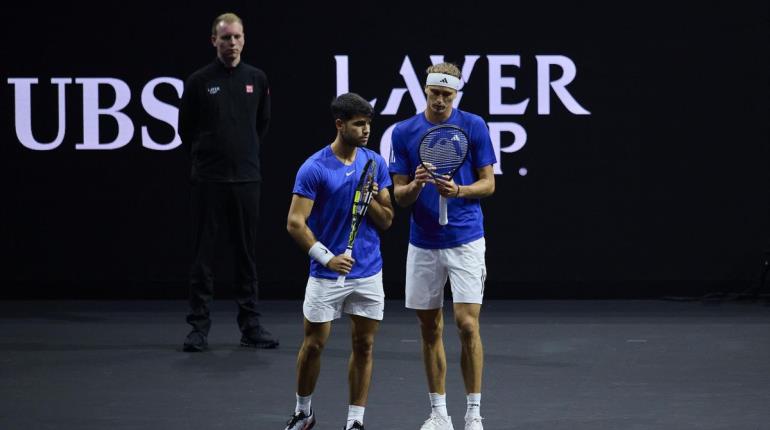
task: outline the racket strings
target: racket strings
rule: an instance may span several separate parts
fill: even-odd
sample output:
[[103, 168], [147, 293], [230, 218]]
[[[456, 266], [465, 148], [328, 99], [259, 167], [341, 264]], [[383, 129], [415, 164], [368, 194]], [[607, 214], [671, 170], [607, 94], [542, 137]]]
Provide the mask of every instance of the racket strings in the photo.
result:
[[465, 159], [468, 148], [468, 141], [464, 134], [455, 132], [452, 130], [438, 130], [434, 133], [430, 133], [424, 138], [422, 143], [419, 148], [421, 161], [424, 163], [429, 163], [435, 167], [434, 174], [444, 175], [454, 171]]
[[376, 167], [376, 163], [368, 163], [355, 194], [352, 209], [351, 231], [349, 243], [355, 238], [358, 229], [367, 211], [373, 196], [374, 174]]

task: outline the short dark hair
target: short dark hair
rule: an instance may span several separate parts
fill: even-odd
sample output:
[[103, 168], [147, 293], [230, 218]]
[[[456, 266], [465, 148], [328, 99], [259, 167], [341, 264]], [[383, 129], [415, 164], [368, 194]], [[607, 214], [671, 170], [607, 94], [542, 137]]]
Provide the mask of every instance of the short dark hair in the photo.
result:
[[355, 93], [346, 93], [339, 96], [332, 101], [331, 106], [332, 115], [335, 120], [339, 119], [346, 121], [357, 115], [363, 115], [371, 118], [373, 115], [373, 108], [369, 102], [359, 95]]

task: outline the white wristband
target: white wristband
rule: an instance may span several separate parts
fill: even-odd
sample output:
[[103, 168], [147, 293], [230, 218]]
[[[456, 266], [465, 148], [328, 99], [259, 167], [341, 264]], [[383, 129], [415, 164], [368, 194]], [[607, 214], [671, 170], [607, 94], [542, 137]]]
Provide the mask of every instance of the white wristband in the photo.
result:
[[316, 241], [309, 250], [308, 255], [315, 260], [321, 264], [325, 267], [328, 263], [335, 255], [325, 246], [319, 241]]

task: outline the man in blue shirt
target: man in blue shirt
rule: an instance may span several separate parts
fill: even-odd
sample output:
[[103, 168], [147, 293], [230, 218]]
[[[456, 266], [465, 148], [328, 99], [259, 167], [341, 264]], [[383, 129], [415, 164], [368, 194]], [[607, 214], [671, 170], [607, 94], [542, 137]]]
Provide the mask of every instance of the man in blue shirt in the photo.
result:
[[[287, 225], [288, 232], [301, 248], [311, 256], [310, 269], [303, 307], [305, 337], [297, 358], [297, 400], [295, 412], [287, 424], [286, 430], [307, 430], [315, 424], [315, 415], [311, 408], [311, 399], [319, 374], [321, 353], [330, 333], [331, 322], [344, 312], [350, 315], [352, 330], [352, 351], [349, 368], [349, 408], [346, 429], [363, 429], [363, 419], [372, 369], [372, 353], [375, 334], [384, 311], [384, 294], [382, 282], [382, 262], [378, 229], [385, 230], [390, 227], [394, 213], [388, 188], [391, 183], [384, 158], [365, 147], [368, 141], [373, 108], [365, 99], [354, 93], [339, 95], [331, 105], [337, 131], [336, 140], [308, 158], [297, 173]], [[363, 169], [369, 159], [376, 161], [375, 193], [365, 218], [360, 225], [351, 256], [345, 255], [351, 224], [353, 196]], [[336, 286], [338, 275], [347, 275], [343, 286]]]
[[[390, 164], [396, 202], [403, 207], [412, 206], [410, 236], [406, 272], [406, 307], [416, 310], [421, 326], [424, 362], [427, 375], [432, 411], [421, 430], [454, 430], [447, 412], [445, 387], [446, 359], [442, 338], [443, 328], [443, 297], [446, 280], [450, 280], [454, 305], [454, 313], [462, 344], [461, 367], [467, 395], [466, 430], [482, 430], [480, 405], [483, 359], [483, 348], [479, 330], [479, 317], [486, 278], [484, 233], [480, 199], [492, 195], [495, 187], [493, 168], [496, 159], [486, 123], [479, 116], [453, 108], [452, 104], [461, 85], [460, 69], [452, 63], [442, 63], [428, 67], [426, 84], [427, 106], [425, 111], [397, 124], [392, 133], [393, 157]], [[434, 179], [420, 163], [418, 151], [421, 138], [429, 128], [444, 124], [457, 125], [465, 131], [469, 139], [468, 157], [453, 178]], [[438, 223], [439, 195], [447, 198], [448, 225], [443, 226]]]

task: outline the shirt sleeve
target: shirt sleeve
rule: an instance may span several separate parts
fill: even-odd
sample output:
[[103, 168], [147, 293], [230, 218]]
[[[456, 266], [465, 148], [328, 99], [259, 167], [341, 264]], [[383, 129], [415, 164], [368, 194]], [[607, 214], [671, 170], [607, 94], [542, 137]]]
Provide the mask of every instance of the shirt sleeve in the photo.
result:
[[318, 187], [321, 182], [320, 172], [314, 163], [306, 162], [300, 167], [295, 180], [295, 184], [293, 189], [293, 193], [315, 201], [318, 191]]
[[391, 135], [391, 157], [389, 167], [390, 174], [408, 175], [414, 173], [410, 170], [408, 160], [408, 151], [401, 130], [397, 125], [394, 129]]
[[376, 178], [378, 186], [381, 189], [391, 186], [392, 182], [388, 171], [387, 165], [383, 157], [378, 154], [377, 157], [377, 161], [378, 165], [377, 170], [377, 178]]
[[271, 100], [269, 83], [267, 77], [263, 75], [263, 80], [261, 83], [262, 91], [257, 121], [257, 131], [261, 142], [264, 141], [268, 131], [271, 117]]
[[471, 134], [471, 146], [470, 150], [473, 151], [472, 158], [474, 162], [474, 168], [479, 168], [494, 164], [497, 162], [493, 146], [487, 125], [480, 117], [476, 117], [473, 123]]

